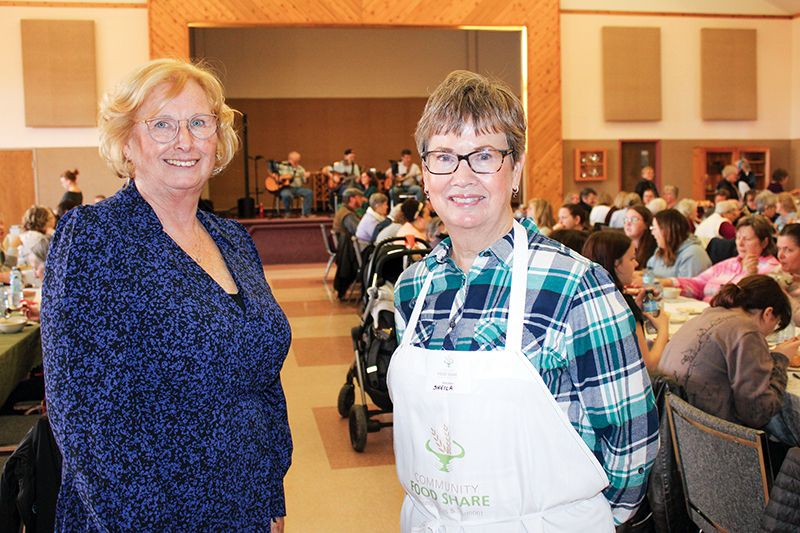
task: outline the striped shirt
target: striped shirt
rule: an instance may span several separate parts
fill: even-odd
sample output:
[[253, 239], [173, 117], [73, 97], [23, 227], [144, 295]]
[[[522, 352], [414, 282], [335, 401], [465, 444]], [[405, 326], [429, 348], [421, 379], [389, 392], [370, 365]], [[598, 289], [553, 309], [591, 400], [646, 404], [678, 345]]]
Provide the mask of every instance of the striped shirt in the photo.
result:
[[[603, 467], [611, 482], [604, 492], [611, 505], [615, 520], [621, 524], [633, 514], [644, 496], [649, 472], [658, 450], [658, 418], [649, 379], [641, 358], [632, 314], [607, 272], [600, 267], [556, 242], [542, 236], [531, 219], [523, 219], [531, 251], [527, 282], [526, 314], [524, 318], [523, 349], [576, 430]], [[479, 254], [466, 276], [450, 258], [450, 239], [446, 239], [433, 252], [404, 272], [395, 288], [397, 339], [402, 339], [406, 324], [425, 278], [431, 271], [435, 274], [411, 343], [429, 349], [488, 351], [503, 349], [505, 342], [512, 269], [513, 231]]]

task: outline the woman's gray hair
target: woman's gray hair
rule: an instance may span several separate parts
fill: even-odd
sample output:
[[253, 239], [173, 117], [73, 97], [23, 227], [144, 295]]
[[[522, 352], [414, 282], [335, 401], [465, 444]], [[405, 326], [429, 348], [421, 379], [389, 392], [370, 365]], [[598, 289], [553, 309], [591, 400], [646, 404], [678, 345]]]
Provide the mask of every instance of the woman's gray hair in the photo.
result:
[[420, 154], [428, 150], [428, 143], [433, 135], [463, 134], [466, 128], [474, 128], [476, 134], [500, 133], [506, 136], [508, 146], [513, 152], [512, 156], [515, 163], [524, 154], [526, 143], [526, 116], [521, 102], [508, 86], [498, 80], [492, 80], [470, 71], [454, 71], [441, 83], [429, 98], [415, 133], [416, 146]]
[[775, 207], [777, 204], [778, 198], [776, 194], [768, 190], [764, 190], [757, 194], [754, 200], [756, 205], [756, 208], [759, 213], [763, 213], [768, 207]]
[[50, 238], [46, 236], [41, 236], [30, 249], [30, 253], [39, 263], [44, 264], [46, 260], [49, 249], [50, 243]]

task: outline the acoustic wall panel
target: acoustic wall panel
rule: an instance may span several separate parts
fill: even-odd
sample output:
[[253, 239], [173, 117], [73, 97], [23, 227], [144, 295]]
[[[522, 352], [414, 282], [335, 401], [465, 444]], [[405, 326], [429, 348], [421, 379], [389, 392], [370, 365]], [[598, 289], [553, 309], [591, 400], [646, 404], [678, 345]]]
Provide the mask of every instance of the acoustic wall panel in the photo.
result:
[[720, 29], [702, 28], [701, 33], [701, 55], [702, 83], [701, 111], [703, 120], [757, 120], [757, 79], [756, 75], [757, 65], [756, 53], [757, 37], [756, 30], [744, 29]]
[[634, 27], [602, 27], [604, 105], [605, 121], [657, 121], [662, 120], [660, 28]]
[[26, 127], [92, 127], [96, 125], [97, 106], [94, 21], [62, 20], [21, 20], [21, 30]]

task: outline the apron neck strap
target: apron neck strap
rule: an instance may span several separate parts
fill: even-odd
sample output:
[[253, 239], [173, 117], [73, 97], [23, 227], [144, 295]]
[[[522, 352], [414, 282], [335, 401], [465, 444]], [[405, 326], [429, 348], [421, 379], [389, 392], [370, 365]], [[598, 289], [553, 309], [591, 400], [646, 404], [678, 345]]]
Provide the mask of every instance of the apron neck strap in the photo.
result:
[[[509, 312], [507, 324], [506, 349], [520, 351], [522, 346], [522, 336], [524, 320], [524, 308], [527, 292], [527, 283], [528, 261], [529, 255], [527, 233], [521, 224], [515, 220], [513, 224], [514, 240], [512, 271], [512, 280], [510, 292]], [[425, 279], [418, 295], [400, 344], [409, 345], [423, 308], [426, 296], [430, 289], [434, 273], [431, 271]]]

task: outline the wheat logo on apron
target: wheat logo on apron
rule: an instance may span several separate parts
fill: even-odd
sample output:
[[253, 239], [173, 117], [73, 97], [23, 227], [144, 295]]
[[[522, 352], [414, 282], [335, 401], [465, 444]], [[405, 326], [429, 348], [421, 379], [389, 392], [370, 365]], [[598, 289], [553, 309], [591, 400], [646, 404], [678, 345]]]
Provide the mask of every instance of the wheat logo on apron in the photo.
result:
[[[443, 437], [440, 437], [437, 431], [431, 427], [430, 430], [432, 434], [435, 450], [431, 448], [431, 438], [426, 443], [426, 449], [435, 455], [438, 459], [441, 465], [439, 470], [445, 472], [450, 472], [452, 467], [449, 463], [453, 460], [465, 457], [465, 449], [457, 442], [452, 440], [447, 425], [443, 424]], [[461, 450], [458, 454], [453, 455], [453, 443]]]

